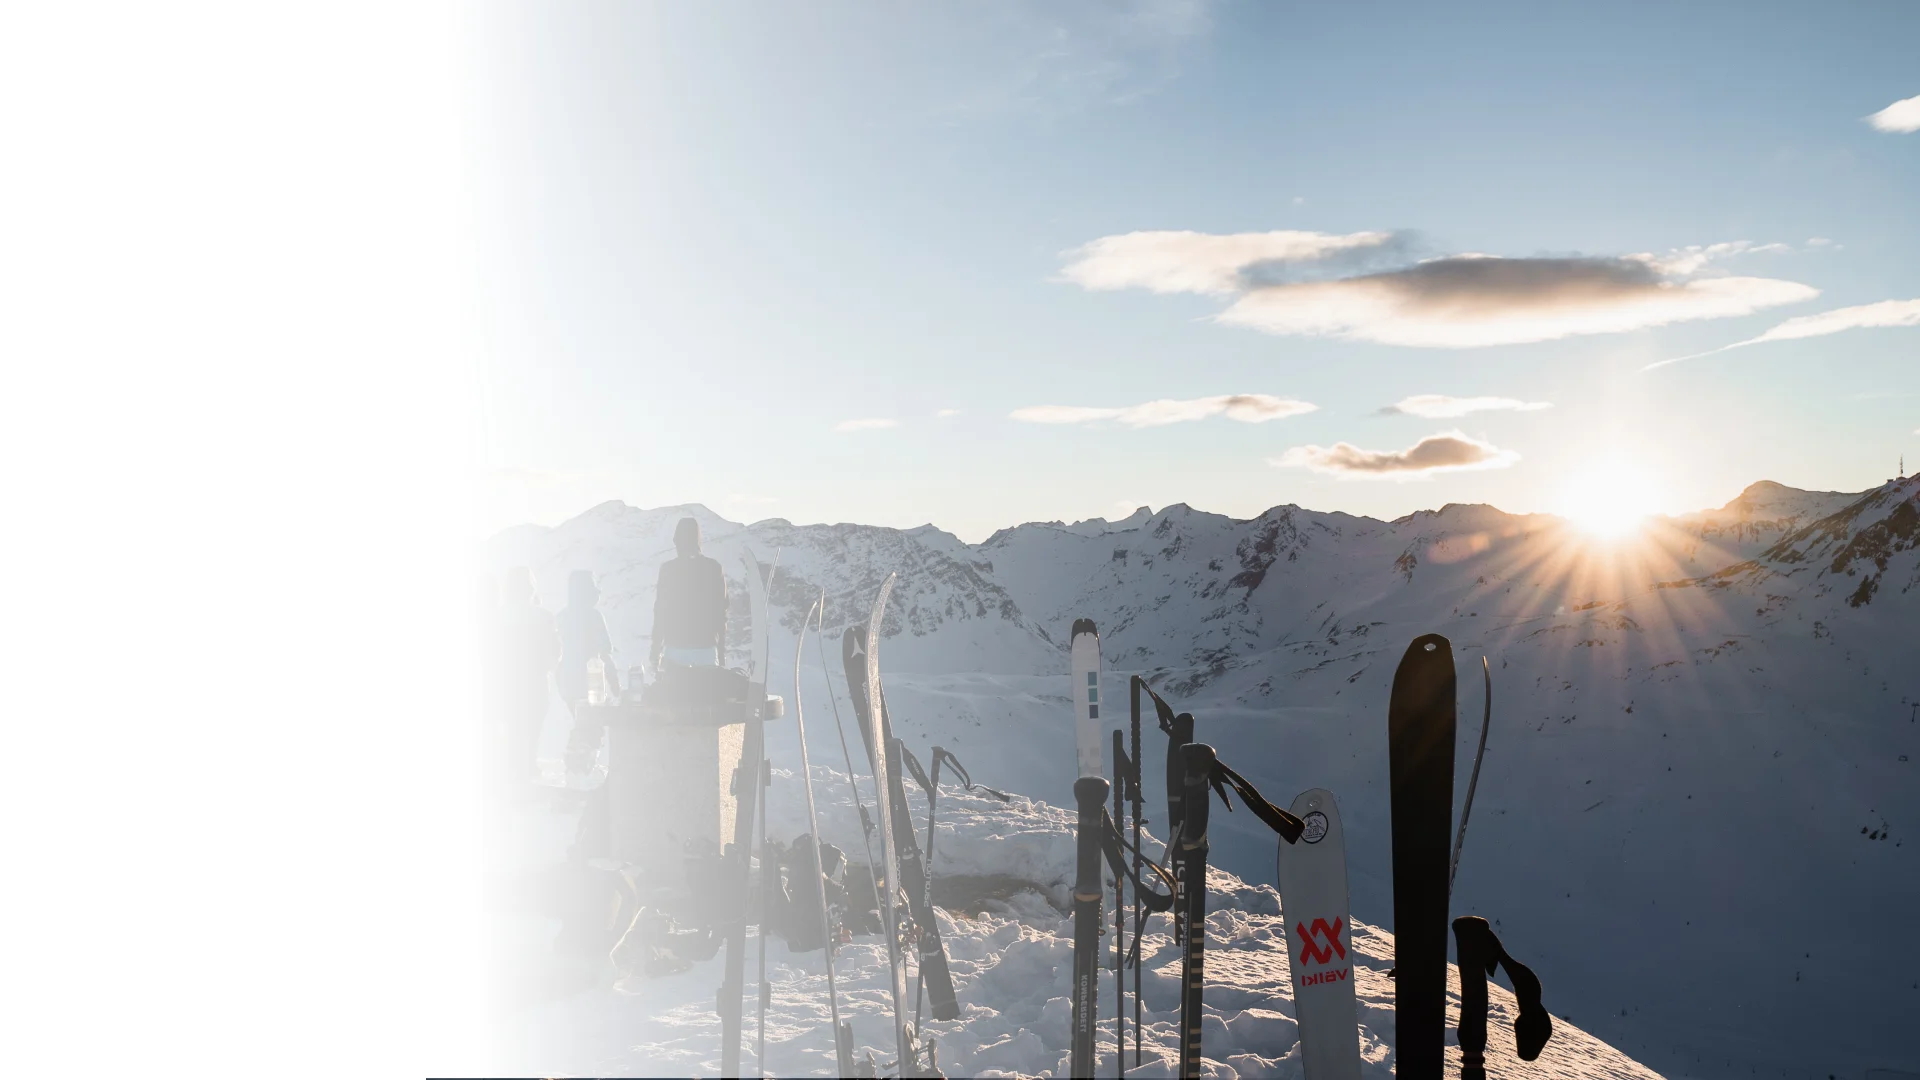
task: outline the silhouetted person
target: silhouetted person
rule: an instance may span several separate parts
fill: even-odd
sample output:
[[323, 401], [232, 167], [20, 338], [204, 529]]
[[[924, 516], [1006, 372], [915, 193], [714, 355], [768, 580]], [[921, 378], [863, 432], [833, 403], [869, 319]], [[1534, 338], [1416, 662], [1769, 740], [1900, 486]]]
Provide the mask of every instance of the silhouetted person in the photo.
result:
[[553, 616], [539, 606], [530, 569], [516, 566], [503, 574], [494, 619], [494, 653], [490, 666], [494, 730], [506, 782], [523, 783], [537, 778], [537, 748], [549, 699], [549, 677], [561, 658], [561, 643]]
[[601, 660], [609, 692], [617, 692], [618, 682], [612, 658], [610, 637], [604, 618], [596, 608], [599, 592], [590, 570], [574, 570], [569, 578], [568, 605], [556, 616], [562, 649], [557, 679], [562, 696], [576, 716], [566, 755], [567, 772], [583, 772], [590, 768], [599, 744], [602, 725], [581, 721], [577, 709], [587, 700], [589, 688], [589, 662], [597, 658]]
[[720, 664], [726, 628], [728, 599], [725, 578], [718, 562], [700, 553], [700, 531], [696, 519], [687, 516], [677, 524], [674, 539], [678, 556], [659, 567], [651, 642], [651, 659], [657, 670], [664, 660], [684, 667], [711, 667]]

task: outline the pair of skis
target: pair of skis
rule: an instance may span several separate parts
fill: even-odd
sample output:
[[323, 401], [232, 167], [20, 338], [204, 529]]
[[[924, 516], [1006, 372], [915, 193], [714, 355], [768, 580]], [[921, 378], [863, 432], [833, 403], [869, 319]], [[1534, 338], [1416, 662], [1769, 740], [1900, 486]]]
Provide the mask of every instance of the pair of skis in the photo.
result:
[[[1460, 824], [1449, 849], [1456, 728], [1456, 680], [1451, 644], [1445, 637], [1433, 633], [1413, 640], [1395, 673], [1389, 707], [1390, 790], [1393, 845], [1395, 944], [1396, 1074], [1404, 1080], [1437, 1080], [1443, 1074], [1449, 906], [1491, 716], [1491, 669], [1483, 656], [1486, 703], [1481, 734]], [[1536, 1060], [1551, 1034], [1551, 1021], [1540, 1001], [1540, 983], [1531, 971], [1508, 956], [1484, 919], [1467, 916], [1452, 920], [1462, 984], [1462, 1003], [1458, 1030], [1463, 1059], [1462, 1080], [1485, 1080], [1487, 977], [1497, 965], [1506, 968], [1522, 1009], [1516, 1024], [1517, 1051], [1522, 1061]]]
[[[888, 945], [899, 1076], [938, 1076], [931, 1043], [922, 1046], [916, 1024], [907, 1020], [903, 948], [908, 914], [918, 935], [919, 969], [935, 1020], [952, 1020], [960, 1015], [947, 959], [934, 914], [902, 776], [904, 749], [893, 734], [880, 679], [878, 648], [885, 607], [897, 576], [888, 574], [870, 612], [864, 635], [849, 627], [842, 639], [843, 666], [875, 782], [878, 820], [881, 845], [875, 883], [883, 902], [884, 929]], [[907, 912], [899, 911], [896, 896], [905, 891]]]

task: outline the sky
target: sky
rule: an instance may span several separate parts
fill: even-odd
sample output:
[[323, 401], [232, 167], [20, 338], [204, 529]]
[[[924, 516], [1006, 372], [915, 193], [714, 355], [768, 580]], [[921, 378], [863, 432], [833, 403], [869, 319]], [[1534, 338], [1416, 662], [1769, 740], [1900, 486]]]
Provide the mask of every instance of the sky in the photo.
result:
[[609, 498], [644, 507], [699, 502], [732, 519], [938, 526], [972, 542], [1021, 521], [1110, 517], [1175, 503], [1246, 518], [1280, 503], [1389, 518], [1455, 501], [1572, 514], [1599, 495], [1659, 513], [1718, 506], [1762, 478], [1818, 490], [1860, 490], [1893, 477], [1902, 454], [1920, 460], [1920, 102], [1920, 8], [1888, 2], [1831, 10], [1780, 4], [1474, 5], [1471, 9], [1156, 1], [1120, 3], [493, 6], [469, 9], [463, 76], [485, 484], [478, 524], [555, 523]]

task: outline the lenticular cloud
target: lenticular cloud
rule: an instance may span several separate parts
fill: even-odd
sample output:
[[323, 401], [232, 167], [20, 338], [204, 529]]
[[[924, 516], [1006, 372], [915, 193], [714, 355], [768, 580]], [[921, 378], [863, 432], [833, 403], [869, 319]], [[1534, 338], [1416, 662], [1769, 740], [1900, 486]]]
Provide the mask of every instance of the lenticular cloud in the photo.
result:
[[1313, 445], [1294, 447], [1269, 463], [1281, 467], [1303, 467], [1318, 472], [1349, 478], [1390, 478], [1409, 479], [1443, 472], [1503, 468], [1519, 460], [1518, 454], [1456, 431], [1429, 436], [1407, 449], [1394, 451], [1366, 450], [1342, 441], [1329, 448]]
[[1541, 341], [1577, 335], [1623, 332], [1690, 320], [1738, 316], [1815, 297], [1818, 291], [1800, 283], [1759, 277], [1701, 276], [1714, 261], [1779, 248], [1738, 242], [1692, 247], [1664, 256], [1511, 258], [1467, 253], [1412, 262], [1405, 233], [1371, 232], [1338, 235], [1298, 232], [1211, 235], [1188, 232], [1142, 232], [1102, 238], [1069, 252], [1062, 278], [1094, 290], [1141, 288], [1158, 293], [1193, 293], [1233, 297], [1215, 320], [1278, 335], [1330, 337], [1418, 347], [1462, 348]]

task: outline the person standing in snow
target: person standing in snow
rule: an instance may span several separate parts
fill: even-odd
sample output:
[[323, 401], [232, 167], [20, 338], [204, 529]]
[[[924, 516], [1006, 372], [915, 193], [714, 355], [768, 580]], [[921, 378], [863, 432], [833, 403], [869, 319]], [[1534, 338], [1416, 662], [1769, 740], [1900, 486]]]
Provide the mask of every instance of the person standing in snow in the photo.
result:
[[718, 562], [700, 553], [700, 530], [696, 519], [687, 516], [677, 523], [674, 539], [677, 557], [662, 564], [658, 573], [650, 658], [657, 671], [664, 660], [683, 667], [718, 667], [723, 654], [728, 602], [726, 580]]
[[495, 618], [495, 654], [491, 661], [493, 732], [505, 782], [518, 783], [537, 779], [537, 747], [549, 699], [549, 677], [561, 658], [561, 641], [553, 616], [539, 605], [530, 569], [516, 566], [503, 574]]
[[577, 710], [587, 700], [589, 691], [589, 664], [596, 659], [600, 660], [609, 693], [618, 691], [616, 671], [612, 658], [610, 637], [603, 615], [596, 609], [599, 592], [591, 571], [578, 568], [570, 574], [568, 605], [556, 616], [562, 649], [557, 681], [563, 698], [575, 716], [566, 754], [566, 768], [569, 773], [584, 773], [590, 769], [600, 741], [602, 726], [582, 721]]

